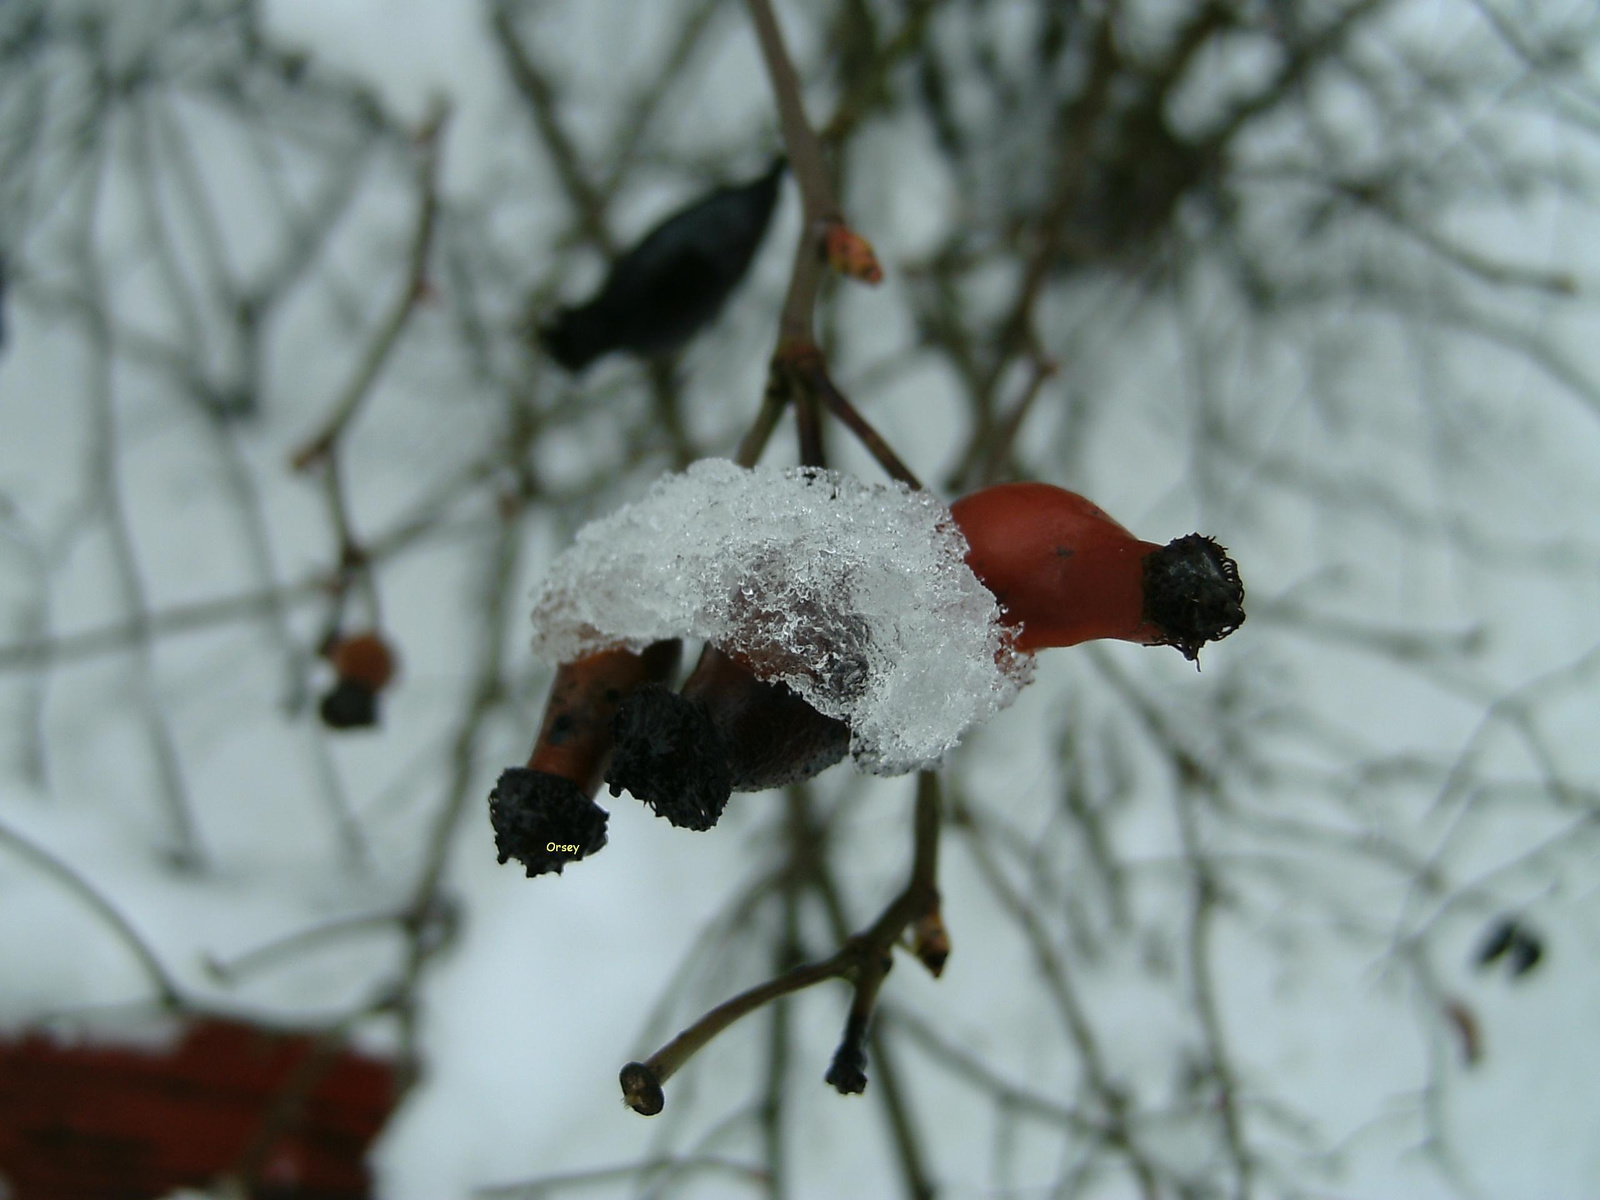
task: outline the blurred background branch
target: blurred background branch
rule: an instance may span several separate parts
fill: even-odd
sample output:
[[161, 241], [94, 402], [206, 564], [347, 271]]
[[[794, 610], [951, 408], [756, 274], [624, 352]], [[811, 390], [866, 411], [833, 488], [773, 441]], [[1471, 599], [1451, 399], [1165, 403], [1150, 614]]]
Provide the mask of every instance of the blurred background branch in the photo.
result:
[[[854, 1195], [1263, 1196], [1577, 1193], [1593, 1175], [1583, 1150], [1596, 1052], [1574, 1036], [1593, 988], [1599, 762], [1593, 749], [1600, 372], [1594, 342], [1598, 18], [1591, 4], [1481, 0], [1078, 5], [921, 0], [443, 5], [407, 16], [255, 0], [13, 1], [0, 7], [0, 841], [0, 1025], [6, 1036], [143, 1007], [310, 1030], [398, 1062], [406, 1098], [375, 1154], [377, 1194]], [[1086, 493], [1135, 529], [1217, 532], [1250, 576], [1252, 621], [1196, 674], [1171, 656], [1121, 645], [1048, 654], [1017, 706], [968, 738], [942, 772], [937, 931], [906, 906], [904, 855], [925, 792], [840, 769], [778, 795], [740, 797], [712, 835], [682, 835], [620, 798], [606, 855], [556, 880], [496, 867], [483, 801], [498, 763], [522, 760], [553, 668], [525, 650], [526, 597], [577, 528], [697, 457], [734, 456], [930, 482], [945, 500], [997, 480], [1039, 478]], [[795, 176], [748, 277], [714, 322], [676, 353], [563, 371], [528, 336], [676, 207], [770, 163], [782, 135]], [[857, 1001], [789, 989], [695, 1054], [655, 1123], [614, 1104], [618, 1056], [647, 1054], [751, 981], [837, 960], [847, 945]], [[317, 719], [333, 636], [381, 632], [401, 665], [374, 731], [339, 733]], [[863, 953], [943, 931], [957, 949], [936, 988], [907, 971], [879, 992]], [[884, 264], [881, 287], [837, 286], [819, 249], [844, 214]], [[822, 1082], [843, 1021], [871, 1060], [869, 1114]], [[1511, 920], [1525, 948], [1477, 962], [1484, 935]], [[270, 1178], [274, 1157], [261, 1140], [226, 1166]], [[857, 437], [825, 437], [830, 411]]]

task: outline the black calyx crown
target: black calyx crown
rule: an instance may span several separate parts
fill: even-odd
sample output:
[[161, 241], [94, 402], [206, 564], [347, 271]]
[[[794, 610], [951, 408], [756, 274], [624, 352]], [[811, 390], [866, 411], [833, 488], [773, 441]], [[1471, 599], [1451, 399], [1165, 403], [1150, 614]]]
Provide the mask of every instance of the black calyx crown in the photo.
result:
[[1144, 558], [1144, 606], [1143, 619], [1163, 635], [1163, 644], [1175, 646], [1189, 661], [1196, 661], [1202, 645], [1227, 637], [1244, 623], [1244, 591], [1237, 564], [1215, 540], [1197, 533], [1181, 537]]
[[716, 825], [728, 800], [732, 787], [727, 748], [703, 703], [681, 696], [662, 684], [648, 684], [635, 691], [618, 710], [613, 723], [615, 746], [606, 779], [614, 796], [625, 789], [675, 826], [704, 831]]
[[572, 780], [540, 770], [518, 767], [504, 770], [490, 796], [490, 818], [495, 832], [499, 863], [514, 858], [523, 863], [529, 878], [549, 872], [560, 874], [567, 863], [580, 860], [606, 846], [608, 815]]

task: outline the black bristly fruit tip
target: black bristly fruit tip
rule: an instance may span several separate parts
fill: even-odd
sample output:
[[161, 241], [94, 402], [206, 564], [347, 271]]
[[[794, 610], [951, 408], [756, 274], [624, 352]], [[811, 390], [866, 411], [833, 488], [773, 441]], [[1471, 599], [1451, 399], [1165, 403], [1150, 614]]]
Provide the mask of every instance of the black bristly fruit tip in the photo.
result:
[[1243, 587], [1237, 564], [1215, 540], [1197, 533], [1179, 538], [1146, 556], [1143, 568], [1144, 620], [1162, 633], [1166, 643], [1175, 647], [1190, 661], [1197, 661], [1199, 650], [1208, 642], [1221, 640], [1239, 628], [1245, 620]]
[[342, 679], [321, 701], [317, 710], [325, 726], [338, 730], [373, 727], [377, 722], [377, 697], [374, 689], [356, 680]]
[[746, 272], [771, 220], [786, 160], [779, 157], [765, 175], [745, 185], [717, 189], [665, 220], [615, 263], [599, 293], [584, 304], [560, 310], [552, 322], [539, 331], [539, 339], [551, 356], [570, 372], [579, 372], [601, 356], [623, 349], [647, 357], [675, 351], [714, 318]]
[[505, 769], [489, 797], [491, 822], [495, 832], [499, 863], [515, 858], [525, 866], [528, 878], [551, 872], [560, 874], [565, 865], [599, 851], [607, 842], [608, 813], [592, 801], [575, 782], [564, 777], [523, 767]]
[[648, 684], [638, 689], [619, 709], [613, 723], [614, 749], [606, 780], [614, 797], [625, 789], [675, 826], [703, 831], [715, 826], [729, 798], [732, 786], [727, 749], [703, 704], [683, 697], [661, 684]]

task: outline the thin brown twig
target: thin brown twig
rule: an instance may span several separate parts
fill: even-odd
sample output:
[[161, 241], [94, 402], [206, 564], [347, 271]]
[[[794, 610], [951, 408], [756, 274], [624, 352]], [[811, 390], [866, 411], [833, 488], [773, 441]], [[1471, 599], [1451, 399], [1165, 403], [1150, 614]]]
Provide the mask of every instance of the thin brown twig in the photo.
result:
[[642, 1062], [627, 1063], [620, 1074], [625, 1098], [631, 1107], [645, 1115], [656, 1115], [664, 1105], [663, 1084], [703, 1047], [739, 1019], [777, 999], [833, 978], [848, 978], [855, 983], [856, 997], [844, 1045], [858, 1045], [865, 1037], [877, 991], [888, 968], [889, 953], [909, 925], [939, 906], [936, 878], [941, 801], [937, 775], [924, 771], [919, 777], [916, 804], [913, 863], [906, 886], [867, 929], [846, 940], [840, 950], [829, 958], [800, 966], [748, 990], [715, 1007]]
[[[585, 172], [576, 146], [559, 119], [556, 92], [533, 60], [517, 31], [508, 5], [501, 0], [492, 7], [491, 27], [505, 59], [512, 83], [527, 103], [542, 141], [564, 190], [577, 208], [583, 234], [603, 250], [608, 258], [615, 258], [617, 251], [606, 222], [606, 196], [591, 181]], [[614, 176], [609, 182], [614, 187], [621, 181]]]
[[817, 353], [791, 355], [798, 374], [808, 394], [821, 399], [829, 409], [854, 435], [890, 476], [917, 490], [923, 486], [919, 479], [833, 382], [821, 354]]
[[[183, 870], [199, 869], [205, 859], [170, 720], [159, 698], [153, 648], [141, 632], [150, 618], [148, 592], [125, 498], [117, 449], [119, 437], [116, 348], [109, 301], [110, 292], [94, 248], [94, 232], [107, 189], [98, 185], [110, 169], [108, 137], [95, 137], [91, 169], [96, 173], [97, 185], [85, 191], [77, 217], [75, 254], [90, 302], [83, 314], [90, 351], [92, 458], [96, 507], [100, 510], [109, 536], [115, 579], [132, 624], [141, 631], [134, 644], [133, 671], [139, 692], [139, 706], [173, 840], [169, 855], [173, 864]], [[105, 69], [106, 49], [97, 43], [95, 47], [99, 69]]]
[[805, 114], [801, 87], [769, 0], [746, 0], [775, 95], [786, 152], [802, 198], [802, 227], [790, 281], [779, 320], [778, 355], [788, 347], [814, 345], [814, 310], [825, 269], [824, 246], [829, 226], [843, 224], [820, 141]]
[[416, 138], [419, 157], [417, 167], [418, 213], [409, 251], [407, 268], [386, 316], [349, 381], [337, 397], [323, 425], [292, 454], [292, 463], [297, 470], [305, 470], [329, 454], [342, 434], [364, 404], [424, 292], [428, 259], [439, 207], [438, 169], [443, 128], [449, 114], [448, 104], [436, 100]]
[[594, 1186], [639, 1176], [649, 1179], [666, 1174], [680, 1175], [692, 1172], [725, 1174], [744, 1181], [760, 1184], [768, 1181], [768, 1173], [759, 1167], [731, 1159], [709, 1155], [658, 1156], [637, 1162], [563, 1172], [515, 1183], [486, 1186], [474, 1190], [476, 1196], [506, 1200], [522, 1197], [532, 1200], [563, 1190]]
[[107, 923], [138, 961], [156, 989], [159, 1001], [165, 1008], [183, 1007], [184, 997], [176, 979], [161, 961], [148, 941], [116, 906], [78, 870], [20, 832], [0, 822], [0, 841], [11, 847], [13, 851], [66, 886]]

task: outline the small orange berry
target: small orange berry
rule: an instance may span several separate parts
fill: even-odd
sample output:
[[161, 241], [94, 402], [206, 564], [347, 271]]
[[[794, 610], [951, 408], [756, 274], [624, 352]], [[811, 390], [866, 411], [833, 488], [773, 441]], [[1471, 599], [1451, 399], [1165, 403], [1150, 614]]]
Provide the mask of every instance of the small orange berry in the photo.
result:
[[377, 633], [369, 632], [340, 639], [330, 649], [329, 656], [340, 679], [358, 682], [375, 692], [380, 691], [392, 681], [396, 670], [395, 655], [387, 643]]

